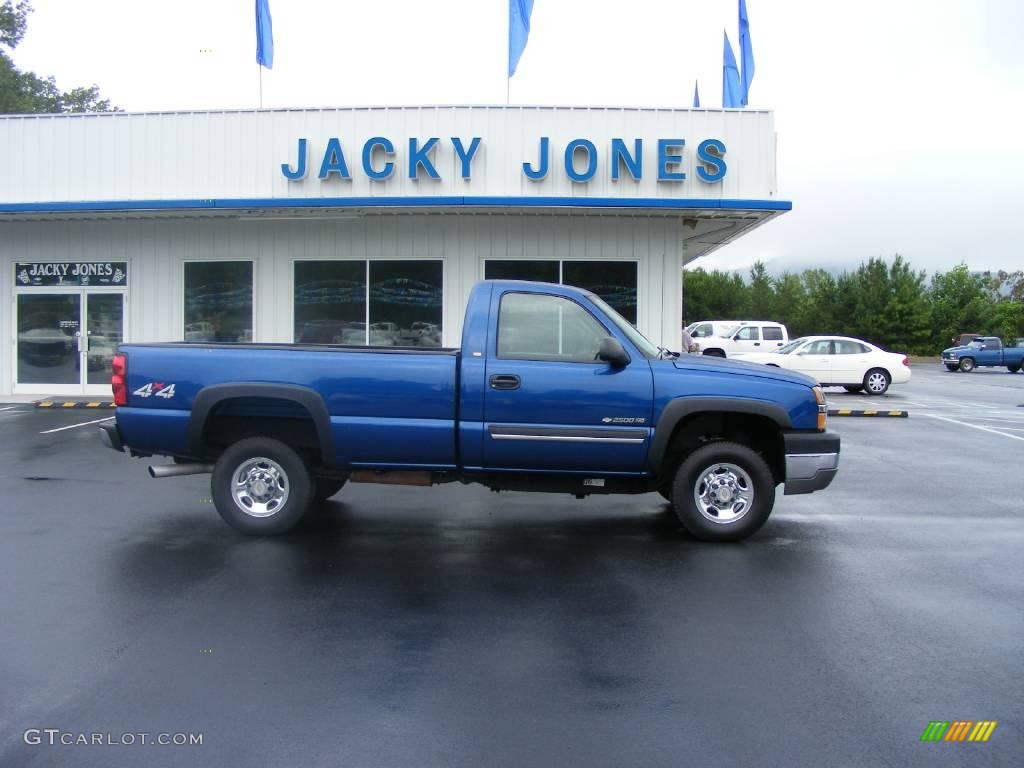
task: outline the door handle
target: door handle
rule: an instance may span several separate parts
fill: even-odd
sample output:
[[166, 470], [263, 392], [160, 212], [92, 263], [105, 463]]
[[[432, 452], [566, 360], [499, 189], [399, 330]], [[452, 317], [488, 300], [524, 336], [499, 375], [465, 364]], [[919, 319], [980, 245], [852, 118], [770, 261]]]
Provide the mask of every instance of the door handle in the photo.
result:
[[518, 375], [499, 374], [490, 376], [489, 383], [492, 389], [501, 390], [517, 390], [520, 386], [520, 379]]

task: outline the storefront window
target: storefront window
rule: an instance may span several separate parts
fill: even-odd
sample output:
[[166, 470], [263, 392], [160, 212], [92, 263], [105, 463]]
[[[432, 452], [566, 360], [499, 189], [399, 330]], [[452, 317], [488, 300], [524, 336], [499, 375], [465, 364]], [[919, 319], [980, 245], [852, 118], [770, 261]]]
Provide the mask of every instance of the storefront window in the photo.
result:
[[378, 261], [369, 263], [369, 344], [377, 346], [407, 346], [440, 347], [442, 330], [443, 261]]
[[301, 261], [295, 263], [294, 328], [294, 339], [296, 343], [366, 345], [366, 261], [354, 261]]
[[439, 347], [441, 343], [442, 321], [443, 261], [383, 261], [301, 261], [295, 263], [294, 338], [297, 343], [349, 344], [354, 345]]
[[485, 264], [485, 279], [524, 280], [540, 282], [559, 283], [560, 279], [560, 266], [558, 261], [530, 260], [487, 260]]
[[562, 283], [581, 288], [597, 295], [618, 312], [634, 326], [637, 321], [637, 263], [625, 261], [564, 261], [562, 265]]
[[185, 262], [184, 270], [185, 340], [203, 342], [252, 342], [253, 302], [253, 264], [247, 261], [217, 261], [213, 262]]
[[506, 260], [486, 260], [484, 269], [485, 279], [510, 279], [560, 283], [582, 288], [599, 296], [632, 324], [637, 323], [637, 263], [632, 261]]

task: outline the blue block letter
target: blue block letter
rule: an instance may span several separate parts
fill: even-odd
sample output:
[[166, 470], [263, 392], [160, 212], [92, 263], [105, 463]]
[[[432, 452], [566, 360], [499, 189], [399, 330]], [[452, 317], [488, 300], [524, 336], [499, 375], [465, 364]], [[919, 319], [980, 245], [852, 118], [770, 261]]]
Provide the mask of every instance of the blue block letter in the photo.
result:
[[469, 180], [471, 177], [471, 164], [481, 144], [481, 137], [474, 137], [471, 142], [468, 150], [466, 150], [460, 138], [452, 136], [451, 140], [457, 155], [461, 161], [462, 170], [461, 173], [463, 179]]
[[697, 154], [700, 162], [705, 164], [697, 167], [697, 175], [703, 182], [717, 182], [722, 180], [726, 174], [727, 168], [724, 158], [726, 151], [724, 143], [716, 139], [707, 139], [698, 146]]
[[297, 165], [296, 170], [292, 171], [287, 162], [281, 165], [282, 174], [290, 181], [295, 181], [303, 179], [307, 174], [307, 169], [308, 143], [306, 138], [299, 138], [298, 141]]
[[539, 147], [539, 167], [536, 171], [532, 169], [529, 163], [522, 163], [524, 173], [530, 180], [542, 180], [547, 176], [549, 165], [549, 146], [550, 142], [549, 137], [541, 137]]
[[328, 142], [320, 169], [319, 174], [321, 180], [327, 179], [331, 173], [337, 173], [341, 179], [350, 179], [351, 177], [344, 156], [343, 151], [338, 138], [332, 137]]
[[633, 180], [638, 181], [642, 179], [642, 139], [634, 139], [634, 152], [631, 156], [627, 149], [624, 140], [620, 138], [613, 138], [611, 148], [611, 161], [612, 173], [611, 177], [613, 181], [618, 181], [620, 177], [620, 161], [626, 168]]
[[435, 137], [428, 139], [422, 148], [418, 148], [418, 139], [414, 138], [409, 138], [409, 153], [408, 176], [410, 179], [417, 180], [419, 167], [422, 167], [427, 173], [430, 178], [439, 179], [440, 177], [436, 169], [428, 157], [428, 155], [435, 146], [439, 139]]
[[[564, 162], [566, 173], [572, 181], [581, 183], [589, 181], [595, 175], [597, 167], [597, 151], [594, 143], [586, 139], [576, 139], [568, 143], [565, 151]], [[587, 168], [582, 174], [576, 172], [574, 160], [577, 149], [584, 149], [587, 154]]]
[[389, 139], [382, 137], [373, 137], [364, 144], [362, 155], [362, 162], [364, 171], [369, 178], [375, 180], [384, 180], [391, 176], [394, 170], [394, 163], [389, 161], [385, 163], [384, 168], [380, 171], [375, 170], [372, 163], [374, 148], [381, 147], [386, 158], [394, 155], [394, 147], [392, 143]]
[[681, 164], [683, 159], [681, 154], [670, 153], [668, 149], [676, 147], [682, 148], [685, 144], [685, 139], [658, 139], [658, 181], [684, 181], [686, 177], [685, 172], [674, 172], [669, 170], [669, 166], [676, 166]]

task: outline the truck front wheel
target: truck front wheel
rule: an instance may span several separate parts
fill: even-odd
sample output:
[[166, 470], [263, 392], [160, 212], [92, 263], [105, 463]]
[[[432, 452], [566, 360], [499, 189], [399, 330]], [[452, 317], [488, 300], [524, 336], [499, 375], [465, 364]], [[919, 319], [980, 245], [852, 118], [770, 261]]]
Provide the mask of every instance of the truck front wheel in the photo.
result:
[[972, 372], [975, 368], [975, 360], [969, 357], [965, 357], [960, 359], [959, 364], [959, 370], [963, 372], [968, 373]]
[[730, 442], [712, 442], [696, 450], [682, 462], [676, 472], [673, 487], [673, 498], [676, 515], [687, 531], [697, 538], [708, 541], [735, 541], [745, 539], [759, 530], [769, 517], [775, 499], [775, 483], [770, 469], [762, 457], [747, 446]]
[[305, 462], [294, 450], [278, 440], [261, 437], [252, 437], [236, 442], [223, 452], [216, 463], [212, 474], [211, 487], [213, 499], [218, 512], [229, 525], [243, 533], [258, 536], [280, 534], [294, 527], [309, 508], [313, 494], [313, 482]]

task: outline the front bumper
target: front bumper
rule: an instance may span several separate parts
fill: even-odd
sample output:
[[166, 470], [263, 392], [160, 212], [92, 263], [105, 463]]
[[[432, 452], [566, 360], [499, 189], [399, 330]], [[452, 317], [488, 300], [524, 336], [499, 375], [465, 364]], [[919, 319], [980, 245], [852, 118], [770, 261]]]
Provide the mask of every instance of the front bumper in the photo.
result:
[[792, 432], [784, 433], [785, 459], [785, 495], [805, 494], [826, 488], [832, 481], [837, 473], [840, 448], [840, 439], [838, 435], [827, 432]]
[[124, 448], [123, 441], [120, 435], [116, 422], [112, 424], [106, 423], [100, 425], [100, 433], [101, 441], [108, 447], [119, 452], [124, 452]]

